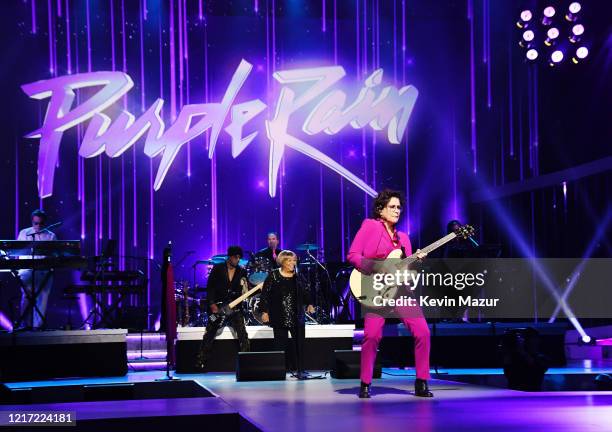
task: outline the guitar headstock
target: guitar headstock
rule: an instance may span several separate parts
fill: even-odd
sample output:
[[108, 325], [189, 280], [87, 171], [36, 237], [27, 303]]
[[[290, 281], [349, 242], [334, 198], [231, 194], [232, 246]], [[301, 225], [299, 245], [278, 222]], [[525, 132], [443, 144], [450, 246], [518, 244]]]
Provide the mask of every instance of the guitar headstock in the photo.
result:
[[475, 232], [475, 230], [473, 226], [469, 225], [465, 225], [461, 226], [454, 231], [457, 237], [461, 238], [465, 240], [472, 236]]

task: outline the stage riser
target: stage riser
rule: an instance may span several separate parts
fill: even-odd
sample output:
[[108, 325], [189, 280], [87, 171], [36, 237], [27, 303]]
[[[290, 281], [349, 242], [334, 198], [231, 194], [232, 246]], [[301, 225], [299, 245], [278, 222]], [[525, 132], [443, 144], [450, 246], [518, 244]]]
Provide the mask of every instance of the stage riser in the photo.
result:
[[54, 378], [103, 376], [121, 376], [127, 374], [127, 348], [126, 339], [127, 329], [105, 329], [103, 330], [88, 330], [4, 333], [0, 335], [0, 379], [6, 382], [40, 380]]
[[[332, 359], [334, 350], [352, 350], [352, 338], [306, 338], [305, 343], [305, 368], [309, 370], [329, 370], [332, 366]], [[213, 353], [207, 368], [207, 372], [230, 372], [235, 371], [239, 346], [237, 340], [214, 340], [213, 347]], [[196, 366], [196, 357], [200, 349], [201, 341], [191, 340], [178, 340], [176, 346], [176, 357], [177, 361], [176, 368], [176, 373], [188, 373], [201, 372]], [[274, 339], [252, 339], [251, 344], [251, 351], [275, 351]]]
[[103, 432], [125, 430], [171, 430], [176, 431], [199, 430], [216, 430], [241, 432], [246, 431], [258, 431], [260, 430], [246, 421], [238, 414], [226, 414], [212, 415], [207, 415], [176, 416], [168, 417], [138, 418], [128, 418], [82, 421], [77, 422], [79, 431], [96, 432]]
[[[502, 367], [499, 347], [501, 336], [464, 336], [438, 336], [432, 339], [432, 346], [430, 358], [432, 367], [436, 366], [448, 368], [493, 368]], [[414, 340], [411, 336], [397, 337], [387, 337], [382, 338], [379, 348], [380, 361], [384, 367], [397, 367], [414, 366]], [[557, 335], [540, 335], [540, 351], [548, 357], [550, 367], [560, 367], [566, 365], [564, 334]]]
[[88, 343], [82, 344], [28, 345], [26, 346], [0, 347], [0, 378], [4, 381], [23, 381], [40, 380], [54, 378], [104, 376], [121, 376], [127, 374], [127, 348], [125, 343]]

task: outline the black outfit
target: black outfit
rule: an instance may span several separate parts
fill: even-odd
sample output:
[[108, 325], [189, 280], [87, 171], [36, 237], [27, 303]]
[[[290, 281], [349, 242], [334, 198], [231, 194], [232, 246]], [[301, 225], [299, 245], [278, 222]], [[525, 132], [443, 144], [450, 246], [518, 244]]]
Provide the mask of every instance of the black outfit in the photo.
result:
[[[226, 262], [213, 266], [209, 275], [207, 283], [207, 298], [209, 305], [216, 304], [219, 306], [225, 305], [234, 300], [242, 294], [243, 286], [248, 276], [246, 270], [241, 266], [236, 267], [232, 280], [230, 281]], [[231, 314], [224, 318], [218, 317], [215, 319], [209, 318], [203, 338], [198, 363], [201, 368], [205, 368], [212, 352], [212, 345], [219, 329], [224, 325], [228, 325], [235, 330], [238, 340], [241, 352], [250, 351], [250, 345], [245, 325], [244, 317], [242, 309], [242, 305], [237, 305]]]
[[[270, 273], [264, 283], [259, 305], [261, 311], [269, 314], [270, 321], [269, 325], [273, 328], [275, 349], [287, 352], [287, 363], [290, 369], [295, 370], [299, 373], [304, 371], [305, 306], [311, 304], [310, 294], [305, 280], [299, 274], [288, 277], [281, 275], [279, 269]], [[291, 332], [292, 340], [289, 339], [289, 332]]]

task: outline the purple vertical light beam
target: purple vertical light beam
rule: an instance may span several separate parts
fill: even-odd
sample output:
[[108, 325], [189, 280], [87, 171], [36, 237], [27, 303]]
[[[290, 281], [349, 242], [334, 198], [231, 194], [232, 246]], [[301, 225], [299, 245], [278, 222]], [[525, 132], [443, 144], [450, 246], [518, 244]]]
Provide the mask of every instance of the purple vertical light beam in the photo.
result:
[[[183, 0], [183, 24], [181, 30], [183, 33], [183, 55], [185, 63], [185, 93], [186, 103], [189, 104], [190, 102], [190, 94], [189, 96], [190, 89], [189, 66], [189, 53], [188, 55], [189, 47], [188, 42], [187, 19], [187, 5], [186, 0]], [[187, 175], [189, 179], [192, 173], [191, 170], [191, 142], [187, 142]]]
[[[411, 209], [410, 204], [410, 180], [409, 176], [410, 170], [409, 148], [407, 142], [405, 144], [405, 178], [406, 190], [405, 195], [406, 205], [404, 221], [406, 234], [410, 234], [411, 227], [410, 222]], [[401, 50], [402, 52], [401, 57], [402, 85], [406, 85], [406, 66], [407, 46], [406, 23], [406, 0], [402, 0], [401, 6], [402, 14], [402, 23]]]
[[170, 42], [169, 41], [170, 56], [170, 113], [172, 121], [176, 120], [176, 78], [175, 59], [175, 55], [174, 12], [174, 0], [170, 0], [169, 15], [169, 34]]
[[51, 0], [47, 0], [48, 10], [48, 29], [49, 51], [49, 70], [50, 74], [54, 75], [53, 52], [53, 38], [52, 15], [52, 5]]
[[528, 92], [527, 90], [528, 97], [527, 103], [528, 109], [528, 116], [529, 136], [528, 140], [529, 160], [529, 167], [531, 171], [531, 175], [534, 176], [533, 167], [533, 111], [532, 113], [533, 107], [532, 99], [533, 93], [532, 94], [533, 79], [533, 75], [532, 68], [528, 68]]
[[333, 25], [334, 33], [333, 37], [334, 43], [334, 64], [337, 65], [338, 63], [338, 30], [337, 9], [337, 0], [333, 0]]
[[66, 33], [66, 47], [67, 69], [67, 73], [70, 74], [72, 73], [71, 52], [71, 43], [70, 36], [71, 34], [70, 19], [69, 0], [65, 0], [65, 11]]
[[[119, 261], [119, 265], [120, 269], [125, 269], [126, 241], [126, 197], [125, 174], [125, 158], [123, 154], [121, 157], [121, 197], [119, 245], [121, 257]], [[126, 19], [125, 16], [125, 1], [121, 0], [121, 26], [122, 48], [122, 71], [127, 74], [127, 50], [125, 26]], [[124, 108], [127, 109], [127, 96], [123, 98]]]
[[397, 4], [395, 0], [393, 2], [393, 60], [393, 64], [394, 82], [397, 82]]
[[86, 26], [87, 48], [87, 61], [88, 69], [87, 67], [88, 72], [92, 72], [92, 59], [91, 44], [90, 17], [90, 13], [89, 0], [86, 0]]
[[139, 26], [140, 32], [139, 36], [140, 46], [140, 77], [141, 99], [141, 112], [144, 112], [146, 110], [145, 103], [145, 75], [144, 52], [144, 23], [146, 7], [145, 4], [146, 0], [142, 0], [141, 5], [141, 12], [139, 15]]
[[177, 27], [179, 47], [178, 55], [179, 65], [179, 81], [178, 85], [179, 89], [179, 108], [182, 108], [183, 104], [183, 92], [184, 88], [183, 84], [184, 78], [184, 69], [183, 62], [184, 58], [183, 53], [183, 4], [182, 0], [177, 0], [178, 12], [177, 23]]
[[19, 141], [17, 138], [15, 141], [15, 236], [13, 237], [17, 238], [20, 230], [19, 227]]
[[[362, 30], [362, 45], [363, 49], [362, 56], [362, 76], [359, 78], [363, 79], [367, 74], [369, 69], [368, 66], [368, 36], [367, 32], [368, 26], [367, 1], [363, 0], [363, 7]], [[364, 181], [369, 184], [368, 173], [368, 169], [366, 135], [366, 130], [362, 128], [362, 154], [364, 173]], [[364, 214], [367, 215], [368, 201], [368, 194], [364, 192]]]
[[475, 54], [474, 41], [475, 37], [474, 32], [474, 9], [473, 0], [468, 0], [468, 16], [470, 32], [470, 102], [471, 124], [471, 146], [473, 162], [473, 173], [477, 174], [477, 151], [476, 128], [476, 104], [475, 97], [476, 99], [475, 90]]
[[519, 122], [519, 179], [522, 181], [524, 178], [524, 169], [523, 146], [523, 105], [522, 98], [519, 102], [519, 110], [520, 110], [518, 118]]
[[326, 0], [322, 0], [322, 32], [326, 33]]
[[[113, 238], [112, 207], [113, 198], [112, 177], [112, 164], [110, 158], [108, 162], [107, 183], [108, 187], [107, 197], [108, 201], [108, 223], [107, 221], [108, 229], [108, 237], [109, 239]], [[116, 56], [115, 33], [114, 10], [114, 0], [109, 0], [110, 16], [111, 51], [111, 67], [114, 72], [116, 69]]]
[[532, 90], [533, 92], [533, 117], [534, 115], [533, 124], [534, 146], [534, 175], [539, 175], [539, 130], [538, 126], [539, 120], [538, 93], [538, 76], [537, 69], [534, 69], [533, 84]]
[[487, 83], [487, 107], [490, 109], [492, 106], [492, 98], [491, 75], [491, 64], [492, 62], [490, 52], [490, 0], [485, 0], [486, 13], [485, 15], [486, 31], [485, 35], [486, 41], [486, 51], [485, 55], [486, 59]]
[[31, 30], [32, 34], [37, 34], [37, 30], [36, 11], [36, 0], [31, 0], [31, 22], [32, 26]]
[[508, 100], [509, 122], [509, 153], [510, 157], [514, 157], [514, 120], [513, 113], [514, 109], [513, 104], [513, 78], [512, 57], [512, 53], [511, 44], [509, 40], [508, 45]]

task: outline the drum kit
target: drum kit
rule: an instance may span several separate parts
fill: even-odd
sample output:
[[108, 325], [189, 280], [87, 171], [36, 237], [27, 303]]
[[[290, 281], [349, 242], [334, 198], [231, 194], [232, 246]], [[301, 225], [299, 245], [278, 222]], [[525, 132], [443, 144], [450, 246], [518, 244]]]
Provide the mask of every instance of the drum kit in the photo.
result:
[[[225, 255], [214, 255], [210, 259], [196, 261], [193, 265], [194, 276], [192, 288], [188, 280], [180, 280], [175, 282], [175, 296], [177, 307], [177, 323], [183, 327], [195, 327], [206, 326], [208, 319], [208, 310], [206, 298], [206, 288], [196, 284], [196, 268], [201, 265], [206, 266], [206, 274], [208, 274], [214, 265], [225, 262], [229, 258]], [[324, 290], [329, 290], [331, 283], [327, 269], [312, 253], [318, 251], [318, 245], [310, 243], [305, 243], [297, 246], [295, 250], [303, 253], [303, 258], [298, 261], [298, 270], [307, 280], [315, 306], [315, 313], [307, 315], [307, 324], [325, 324], [330, 322], [329, 313], [329, 303]], [[247, 269], [249, 286], [253, 287], [264, 282], [268, 275], [276, 266], [268, 257], [252, 254], [251, 260], [241, 259], [239, 265]], [[260, 294], [256, 294], [245, 301], [243, 305], [246, 325], [264, 325], [261, 312], [259, 308]]]

